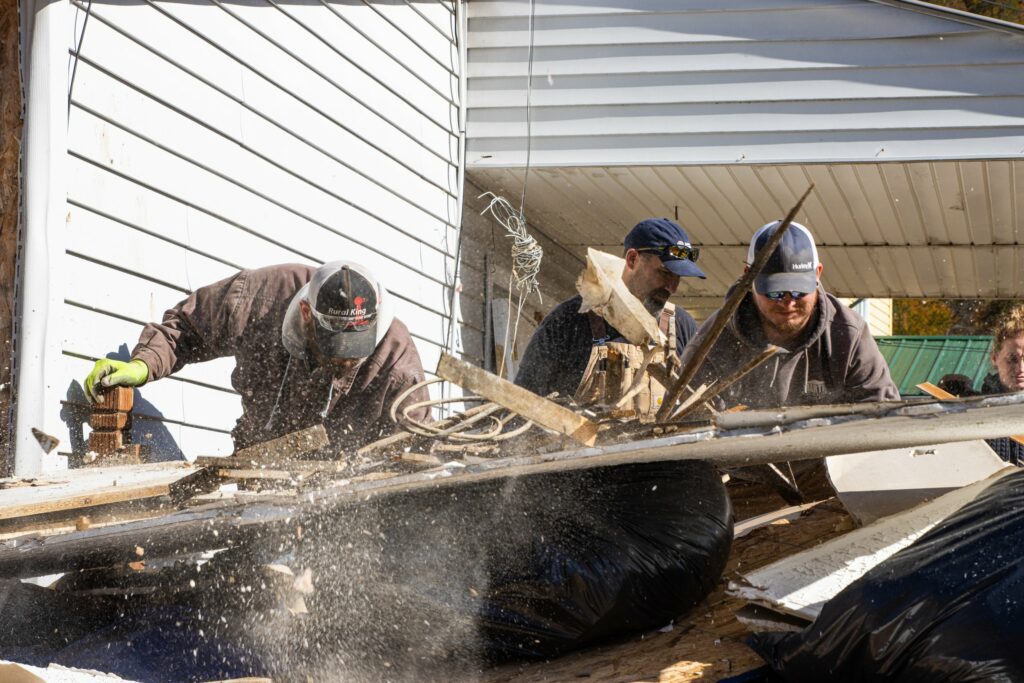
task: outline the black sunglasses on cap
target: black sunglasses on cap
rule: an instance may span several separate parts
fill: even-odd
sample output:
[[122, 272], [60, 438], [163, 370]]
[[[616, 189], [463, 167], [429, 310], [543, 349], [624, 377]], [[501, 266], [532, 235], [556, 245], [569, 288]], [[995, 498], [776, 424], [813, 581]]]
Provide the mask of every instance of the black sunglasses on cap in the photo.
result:
[[694, 247], [687, 245], [668, 245], [659, 247], [643, 247], [637, 248], [637, 252], [656, 253], [663, 257], [670, 256], [682, 260], [689, 260], [695, 262], [698, 260], [700, 251], [699, 247]]
[[773, 301], [782, 301], [787, 294], [794, 300], [799, 300], [808, 295], [810, 292], [801, 292], [782, 290], [784, 291], [773, 291], [764, 293], [763, 296]]

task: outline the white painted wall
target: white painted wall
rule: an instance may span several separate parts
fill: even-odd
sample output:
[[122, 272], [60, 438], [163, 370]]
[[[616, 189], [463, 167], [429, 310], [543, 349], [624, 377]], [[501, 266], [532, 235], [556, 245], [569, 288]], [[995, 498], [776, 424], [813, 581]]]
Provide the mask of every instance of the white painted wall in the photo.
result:
[[[406, 4], [331, 0], [323, 3], [267, 2], [72, 0], [63, 6], [66, 63], [51, 64], [70, 86], [57, 99], [67, 99], [66, 210], [59, 261], [50, 266], [66, 283], [58, 299], [60, 357], [45, 360], [60, 373], [45, 409], [63, 418], [53, 426], [65, 455], [88, 435], [80, 384], [96, 359], [112, 353], [126, 359], [142, 327], [196, 288], [244, 268], [283, 262], [317, 263], [340, 258], [361, 261], [380, 273], [397, 300], [397, 314], [410, 327], [427, 370], [434, 368], [447, 335], [458, 234], [459, 64], [454, 3], [447, 0], [423, 0]], [[136, 396], [136, 440], [167, 456], [230, 453], [229, 432], [240, 411], [240, 400], [230, 387], [230, 358], [188, 367], [175, 376], [141, 387]], [[20, 470], [38, 454], [18, 452]]]

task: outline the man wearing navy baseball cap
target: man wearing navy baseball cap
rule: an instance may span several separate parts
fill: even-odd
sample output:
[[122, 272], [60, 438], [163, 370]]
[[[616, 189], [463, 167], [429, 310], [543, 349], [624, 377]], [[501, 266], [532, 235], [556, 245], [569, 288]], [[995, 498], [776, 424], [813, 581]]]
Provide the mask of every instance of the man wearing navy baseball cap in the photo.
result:
[[[887, 365], [862, 318], [821, 287], [822, 267], [811, 231], [801, 224], [791, 223], [780, 243], [701, 366], [690, 386], [699, 386], [734, 374], [770, 343], [783, 350], [743, 378], [719, 397], [726, 407], [741, 404], [757, 408], [772, 408], [781, 406], [868, 401], [900, 400]], [[747, 252], [746, 270], [781, 224], [778, 220], [761, 227], [752, 238]], [[719, 310], [698, 330], [697, 339], [707, 333]]]
[[[697, 264], [699, 249], [693, 246], [687, 233], [677, 222], [664, 218], [650, 218], [636, 224], [623, 241], [625, 266], [621, 277], [628, 289], [659, 322], [669, 339], [675, 338], [677, 352], [681, 353], [683, 348], [696, 332], [695, 320], [685, 311], [668, 304], [668, 300], [677, 290], [683, 277], [706, 278]], [[594, 346], [622, 338], [619, 333], [594, 313], [580, 313], [581, 296], [577, 295], [560, 304], [547, 315], [534, 334], [525, 352], [515, 379], [516, 383], [538, 394], [545, 395], [556, 391], [572, 397], [579, 388]]]

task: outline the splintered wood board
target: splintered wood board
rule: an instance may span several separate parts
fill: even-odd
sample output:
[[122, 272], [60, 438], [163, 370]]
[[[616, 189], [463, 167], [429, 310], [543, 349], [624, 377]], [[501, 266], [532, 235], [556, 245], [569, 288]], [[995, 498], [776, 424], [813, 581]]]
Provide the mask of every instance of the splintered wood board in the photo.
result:
[[25, 517], [169, 495], [205, 471], [185, 463], [164, 463], [76, 469], [50, 473], [34, 479], [0, 479], [0, 520], [10, 520]]

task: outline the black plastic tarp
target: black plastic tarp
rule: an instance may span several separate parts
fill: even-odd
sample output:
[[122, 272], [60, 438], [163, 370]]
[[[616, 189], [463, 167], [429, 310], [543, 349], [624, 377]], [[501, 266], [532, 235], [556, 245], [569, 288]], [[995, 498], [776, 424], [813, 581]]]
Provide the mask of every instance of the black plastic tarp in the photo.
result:
[[854, 582], [826, 604], [816, 621], [800, 633], [783, 635], [757, 634], [750, 643], [785, 681], [859, 680], [938, 681], [1024, 681], [1024, 540], [1024, 470], [997, 480], [972, 501], [913, 543]]

